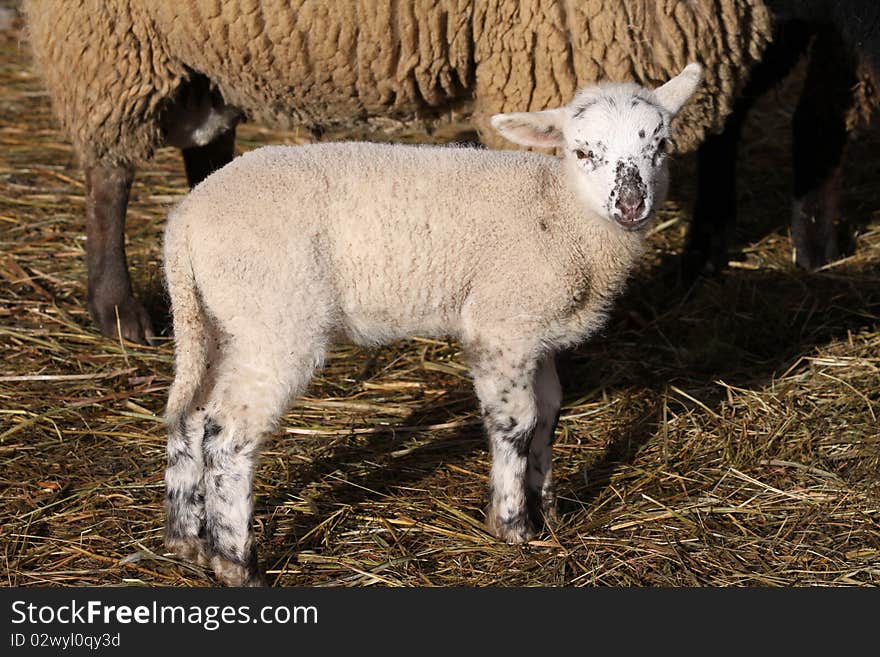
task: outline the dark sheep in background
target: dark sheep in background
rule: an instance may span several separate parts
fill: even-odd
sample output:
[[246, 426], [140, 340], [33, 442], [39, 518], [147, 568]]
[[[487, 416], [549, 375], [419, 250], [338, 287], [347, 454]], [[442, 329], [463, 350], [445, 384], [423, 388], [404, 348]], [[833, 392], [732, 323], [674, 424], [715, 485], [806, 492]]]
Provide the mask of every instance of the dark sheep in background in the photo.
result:
[[814, 270], [840, 257], [839, 235], [847, 230], [847, 223], [839, 214], [843, 159], [846, 146], [859, 123], [865, 123], [872, 112], [880, 69], [880, 4], [874, 0], [769, 0], [768, 5], [775, 17], [774, 39], [752, 74], [720, 134], [711, 136], [698, 149], [698, 184], [693, 219], [683, 258], [684, 280], [692, 281], [700, 274], [718, 273], [728, 263], [728, 247], [736, 224], [736, 150], [746, 118], [756, 99], [778, 84], [808, 51], [809, 56], [804, 84], [793, 118], [792, 132], [793, 180], [791, 223], [794, 262], [803, 269]]

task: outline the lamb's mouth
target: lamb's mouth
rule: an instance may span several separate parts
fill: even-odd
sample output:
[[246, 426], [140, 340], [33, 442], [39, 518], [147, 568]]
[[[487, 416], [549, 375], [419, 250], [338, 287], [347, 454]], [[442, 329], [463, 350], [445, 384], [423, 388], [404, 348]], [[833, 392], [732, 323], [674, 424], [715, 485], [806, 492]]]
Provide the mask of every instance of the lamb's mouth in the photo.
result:
[[637, 231], [642, 229], [649, 223], [653, 216], [653, 212], [647, 212], [644, 216], [634, 219], [627, 219], [621, 214], [615, 212], [612, 216], [615, 222], [623, 229], [629, 231]]

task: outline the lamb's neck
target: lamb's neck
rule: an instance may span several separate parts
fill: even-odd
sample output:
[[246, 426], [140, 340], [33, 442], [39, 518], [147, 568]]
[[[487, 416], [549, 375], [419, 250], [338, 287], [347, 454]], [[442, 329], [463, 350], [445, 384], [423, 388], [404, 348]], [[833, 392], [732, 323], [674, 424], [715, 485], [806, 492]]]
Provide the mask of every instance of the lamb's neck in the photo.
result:
[[571, 253], [575, 260], [582, 263], [594, 285], [615, 287], [620, 279], [625, 279], [636, 261], [644, 252], [646, 230], [627, 231], [612, 221], [597, 214], [570, 182], [570, 177], [564, 176], [567, 183], [559, 189], [559, 217], [570, 245]]
[[571, 295], [569, 302], [546, 339], [560, 348], [571, 346], [590, 336], [604, 324], [612, 302], [621, 292], [645, 246], [644, 231], [629, 232], [586, 208], [570, 190], [560, 189], [559, 216], [560, 239], [556, 242], [557, 262], [562, 264], [567, 293]]

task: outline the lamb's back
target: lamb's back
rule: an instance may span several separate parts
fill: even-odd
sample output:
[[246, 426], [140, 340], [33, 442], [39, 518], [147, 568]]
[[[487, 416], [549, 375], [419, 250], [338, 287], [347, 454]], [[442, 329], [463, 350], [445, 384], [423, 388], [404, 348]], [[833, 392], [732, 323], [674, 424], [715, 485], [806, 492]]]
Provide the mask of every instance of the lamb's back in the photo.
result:
[[193, 255], [202, 268], [227, 270], [223, 277], [239, 279], [260, 270], [259, 281], [288, 279], [292, 287], [310, 284], [310, 277], [331, 280], [337, 306], [352, 337], [381, 334], [385, 339], [410, 334], [454, 334], [462, 305], [474, 287], [523, 278], [510, 267], [531, 270], [552, 255], [549, 244], [545, 250], [538, 225], [553, 208], [559, 185], [556, 159], [534, 153], [489, 151], [482, 149], [396, 146], [360, 143], [340, 143], [292, 147], [267, 147], [247, 153], [208, 178], [191, 192], [170, 221], [187, 221]]

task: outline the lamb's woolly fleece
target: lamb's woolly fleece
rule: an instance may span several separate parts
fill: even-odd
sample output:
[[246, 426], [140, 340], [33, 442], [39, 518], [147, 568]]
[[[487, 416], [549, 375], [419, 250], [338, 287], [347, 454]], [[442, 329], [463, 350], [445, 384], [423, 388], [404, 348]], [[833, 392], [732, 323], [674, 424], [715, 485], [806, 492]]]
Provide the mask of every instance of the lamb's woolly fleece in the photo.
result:
[[176, 414], [175, 404], [189, 402], [205, 369], [205, 317], [212, 317], [236, 354], [277, 347], [298, 367], [317, 357], [329, 336], [342, 334], [359, 344], [373, 344], [411, 335], [451, 335], [467, 345], [520, 343], [529, 348], [558, 348], [584, 339], [603, 322], [606, 305], [622, 286], [644, 243], [642, 232], [626, 232], [608, 220], [585, 213], [567, 185], [563, 161], [537, 153], [437, 147], [396, 147], [358, 142], [297, 147], [266, 147], [245, 154], [198, 185], [169, 216], [165, 240], [166, 275], [174, 313], [178, 379], [169, 404], [169, 417]]
[[577, 88], [601, 79], [629, 80], [655, 87], [694, 59], [704, 64], [705, 78], [700, 93], [676, 121], [679, 150], [694, 149], [707, 131], [720, 129], [737, 92], [771, 36], [770, 18], [762, 0], [481, 0], [416, 0], [396, 3], [361, 0], [330, 3], [313, 0], [237, 0], [186, 2], [179, 0], [25, 0], [31, 42], [60, 119], [86, 162], [132, 162], [149, 157], [163, 142], [160, 114], [194, 71], [205, 75], [219, 88], [227, 102], [243, 109], [250, 118], [278, 125], [351, 124], [373, 115], [393, 115], [406, 120], [427, 120], [453, 112], [470, 113], [489, 145], [502, 145], [488, 128], [488, 116], [502, 111], [543, 109], [564, 104]]

